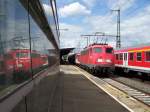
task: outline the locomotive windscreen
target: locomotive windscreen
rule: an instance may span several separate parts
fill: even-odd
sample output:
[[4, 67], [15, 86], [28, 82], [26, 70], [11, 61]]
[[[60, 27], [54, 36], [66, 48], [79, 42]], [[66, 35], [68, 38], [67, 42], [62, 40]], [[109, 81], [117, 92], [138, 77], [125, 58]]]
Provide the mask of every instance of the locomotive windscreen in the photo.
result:
[[112, 53], [113, 52], [113, 48], [106, 48], [106, 53]]
[[94, 52], [97, 53], [101, 53], [102, 52], [102, 48], [96, 47], [98, 48], [94, 48]]
[[21, 58], [23, 58], [28, 57], [28, 53], [27, 53], [19, 52], [21, 53], [16, 53], [16, 57]]

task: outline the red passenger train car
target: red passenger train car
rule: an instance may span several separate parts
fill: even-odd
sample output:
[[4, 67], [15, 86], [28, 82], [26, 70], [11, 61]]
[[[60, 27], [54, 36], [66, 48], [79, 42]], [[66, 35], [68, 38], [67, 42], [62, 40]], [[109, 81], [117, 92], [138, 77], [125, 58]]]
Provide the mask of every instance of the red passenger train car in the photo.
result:
[[116, 71], [119, 70], [117, 71], [123, 70], [125, 72], [135, 71], [142, 75], [149, 75], [150, 73], [150, 44], [146, 45], [141, 45], [134, 47], [124, 48], [116, 50], [115, 51], [115, 59], [114, 64], [115, 62], [115, 67]]
[[90, 69], [91, 72], [104, 72], [108, 70], [108, 69], [113, 67], [114, 60], [113, 47], [112, 47], [107, 44], [94, 44], [90, 45], [87, 47], [82, 51], [78, 54], [76, 54], [76, 63], [78, 63], [78, 64], [87, 68]]

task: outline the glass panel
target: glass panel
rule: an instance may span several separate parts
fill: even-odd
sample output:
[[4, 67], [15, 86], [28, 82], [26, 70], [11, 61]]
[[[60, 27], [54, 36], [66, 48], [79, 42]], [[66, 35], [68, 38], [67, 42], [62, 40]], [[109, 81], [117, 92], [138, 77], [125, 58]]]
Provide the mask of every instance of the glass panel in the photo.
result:
[[[49, 100], [54, 84], [56, 78], [59, 71], [59, 57], [58, 50], [55, 49], [51, 41], [48, 40], [54, 37], [59, 45], [56, 27], [54, 20], [53, 14], [45, 17], [47, 17], [47, 21], [53, 21], [48, 23], [51, 28], [53, 33], [49, 30], [44, 28], [35, 22], [35, 20], [41, 23], [46, 23], [45, 19], [40, 19], [44, 17], [37, 17], [39, 16], [35, 10], [39, 8], [42, 14], [44, 11], [40, 9], [40, 5], [43, 6], [42, 4], [38, 4], [38, 0], [33, 1], [35, 2], [30, 2], [30, 7], [32, 10], [30, 16], [27, 10], [28, 0], [0, 0], [0, 97], [6, 95], [12, 91], [17, 88], [17, 91], [13, 92], [15, 99], [14, 102], [18, 102], [22, 100], [18, 105], [13, 104], [16, 105], [13, 111], [16, 112], [23, 112], [27, 110], [25, 108], [27, 103], [28, 112], [34, 112], [32, 111], [39, 112], [46, 112], [49, 105]], [[41, 75], [41, 77], [32, 78], [36, 75], [37, 76]], [[49, 4], [46, 4], [51, 7], [49, 0], [47, 0]], [[20, 95], [22, 93], [19, 99], [15, 96]], [[28, 89], [27, 84], [31, 84]], [[40, 73], [48, 73], [40, 75]], [[26, 91], [22, 91], [24, 87]], [[27, 98], [27, 102], [25, 102], [25, 98]], [[19, 91], [19, 93], [14, 94], [14, 93]], [[35, 84], [37, 86], [32, 86]], [[10, 95], [8, 98], [12, 97]], [[14, 107], [12, 105], [9, 107]], [[39, 107], [36, 105], [41, 105]]]
[[86, 55], [88, 52], [88, 50], [85, 50], [81, 52], [81, 55]]
[[150, 51], [147, 51], [146, 54], [146, 61], [150, 61]]
[[51, 4], [52, 0], [40, 0], [40, 1], [43, 6], [44, 11], [47, 18], [48, 22], [55, 37], [57, 43], [59, 46], [59, 39], [57, 38], [58, 36], [58, 31], [57, 33], [58, 29], [56, 25], [57, 21], [55, 16], [57, 15], [53, 13], [56, 13], [55, 9], [56, 11], [55, 7], [53, 7], [51, 6], [52, 2]]
[[30, 74], [26, 72], [28, 71], [30, 67], [29, 62], [28, 63], [22, 62], [21, 58], [26, 56], [26, 53], [23, 53], [22, 50], [28, 48], [29, 48], [29, 44], [27, 41], [23, 41], [24, 39], [28, 39], [29, 38], [28, 19], [28, 14], [24, 7], [22, 5], [18, 0], [0, 0], [0, 96], [5, 94], [10, 90], [11, 90], [16, 87], [17, 84], [21, 83], [30, 78]]
[[29, 53], [21, 52], [22, 51], [18, 52], [17, 51], [16, 56], [18, 58], [29, 58]]
[[127, 58], [127, 53], [124, 53], [124, 59], [126, 62]]
[[141, 61], [142, 57], [141, 59], [141, 53], [137, 53], [137, 61]]
[[111, 53], [109, 54], [113, 53], [113, 48], [106, 48], [106, 53]]
[[123, 60], [123, 54], [120, 54], [119, 58], [120, 56], [120, 60]]
[[133, 61], [134, 59], [134, 53], [130, 53], [129, 56], [130, 56], [130, 60]]
[[94, 48], [94, 52], [97, 53], [101, 53], [102, 52], [102, 48]]
[[120, 59], [119, 58], [119, 55], [118, 54], [114, 55], [116, 56], [116, 60]]

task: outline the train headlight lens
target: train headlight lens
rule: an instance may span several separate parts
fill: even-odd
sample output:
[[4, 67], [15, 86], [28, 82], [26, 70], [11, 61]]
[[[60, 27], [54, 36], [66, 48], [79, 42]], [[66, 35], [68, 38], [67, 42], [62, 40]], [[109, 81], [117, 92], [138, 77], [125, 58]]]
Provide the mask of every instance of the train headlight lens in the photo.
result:
[[103, 59], [97, 59], [97, 62], [103, 62]]
[[22, 64], [18, 64], [18, 67], [23, 67], [23, 65]]
[[109, 59], [107, 59], [106, 62], [111, 62], [111, 60]]

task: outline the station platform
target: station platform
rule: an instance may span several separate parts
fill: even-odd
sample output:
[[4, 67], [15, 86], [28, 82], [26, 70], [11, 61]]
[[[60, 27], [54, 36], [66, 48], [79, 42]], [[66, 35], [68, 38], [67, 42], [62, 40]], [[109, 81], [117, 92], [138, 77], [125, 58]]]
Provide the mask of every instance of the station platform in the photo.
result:
[[95, 85], [78, 71], [76, 70], [74, 66], [68, 65], [62, 65], [60, 68], [60, 76], [59, 83], [57, 87], [55, 92], [53, 101], [54, 101], [51, 106], [51, 111], [49, 112], [128, 112], [128, 110], [126, 109], [121, 105], [113, 99], [102, 90]]
[[[110, 96], [98, 87], [87, 78], [78, 70], [77, 70], [75, 66], [69, 65], [61, 65], [60, 68], [60, 72], [59, 72], [55, 74], [50, 74], [40, 81], [40, 83], [34, 87], [34, 88], [26, 97], [26, 99], [24, 99], [14, 108], [12, 112], [129, 112], [129, 110], [128, 110]], [[25, 101], [27, 105], [25, 107]]]

